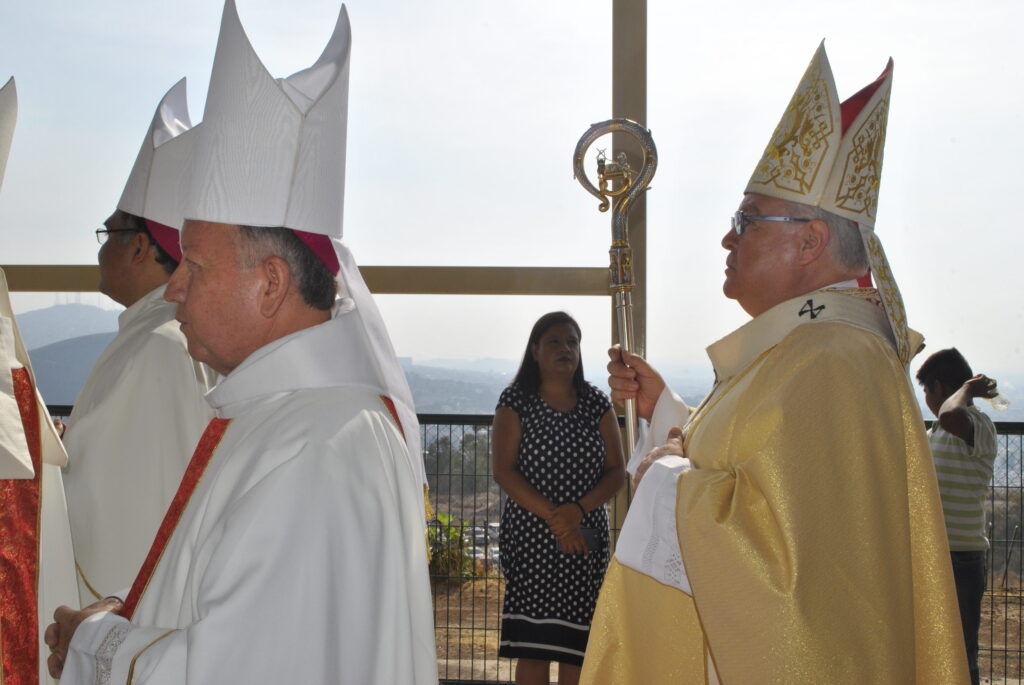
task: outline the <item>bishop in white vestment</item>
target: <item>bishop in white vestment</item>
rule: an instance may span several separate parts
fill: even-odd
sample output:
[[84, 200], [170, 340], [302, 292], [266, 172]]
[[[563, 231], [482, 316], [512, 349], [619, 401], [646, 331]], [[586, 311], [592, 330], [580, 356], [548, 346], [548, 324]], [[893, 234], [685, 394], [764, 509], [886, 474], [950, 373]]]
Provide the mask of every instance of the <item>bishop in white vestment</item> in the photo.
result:
[[[40, 684], [53, 682], [47, 672], [47, 653], [41, 634], [57, 606], [75, 601], [73, 556], [60, 468], [67, 458], [35, 382], [35, 376], [12, 311], [5, 273], [0, 269], [0, 683]], [[0, 88], [0, 179], [2, 183], [16, 119], [17, 102], [14, 78]]]
[[65, 685], [92, 683], [244, 683], [251, 685], [290, 683], [421, 685], [438, 682], [426, 553], [422, 459], [412, 398], [376, 306], [341, 235], [350, 28], [344, 8], [324, 53], [314, 66], [279, 82], [267, 74], [242, 29], [233, 0], [227, 0], [204, 119], [192, 157], [192, 184], [181, 241], [183, 260], [166, 287], [192, 354], [224, 377], [206, 397], [216, 412], [198, 444], [141, 569], [123, 602], [112, 599], [83, 611], [60, 609], [47, 633], [51, 667]]
[[107, 237], [99, 252], [100, 290], [127, 308], [119, 317], [117, 335], [99, 357], [76, 400], [64, 438], [69, 458], [64, 477], [77, 565], [80, 607], [126, 589], [133, 581], [179, 483], [195, 444], [213, 414], [203, 396], [212, 384], [213, 372], [188, 356], [185, 339], [175, 320], [175, 305], [164, 300], [165, 285], [181, 257], [179, 240], [189, 148], [193, 135], [188, 116], [184, 78], [172, 87], [159, 103], [117, 207], [99, 234]]

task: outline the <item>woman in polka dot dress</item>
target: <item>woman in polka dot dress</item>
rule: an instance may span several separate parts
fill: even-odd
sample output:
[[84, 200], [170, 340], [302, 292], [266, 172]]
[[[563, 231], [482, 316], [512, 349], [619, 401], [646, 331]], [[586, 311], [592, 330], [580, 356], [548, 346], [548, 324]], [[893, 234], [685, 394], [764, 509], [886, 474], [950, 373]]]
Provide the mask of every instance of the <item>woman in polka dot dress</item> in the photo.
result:
[[579, 348], [581, 333], [577, 321], [562, 311], [543, 315], [533, 327], [520, 369], [511, 385], [503, 391], [495, 412], [492, 445], [493, 477], [508, 495], [500, 527], [500, 562], [506, 581], [499, 656], [518, 658], [516, 684], [548, 683], [550, 661], [559, 662], [559, 685], [577, 684], [594, 608], [609, 556], [608, 516], [604, 505], [622, 485], [624, 477], [623, 457], [617, 421], [607, 396], [584, 380]]

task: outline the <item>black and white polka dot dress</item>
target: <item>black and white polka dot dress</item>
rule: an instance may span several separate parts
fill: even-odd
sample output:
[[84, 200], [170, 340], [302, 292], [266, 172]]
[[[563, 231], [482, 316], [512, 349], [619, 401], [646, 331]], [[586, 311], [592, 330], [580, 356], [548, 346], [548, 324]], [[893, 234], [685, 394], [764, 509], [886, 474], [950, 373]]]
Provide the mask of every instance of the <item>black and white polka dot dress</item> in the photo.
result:
[[[556, 540], [544, 521], [507, 498], [500, 526], [500, 563], [506, 582], [499, 652], [499, 656], [582, 664], [596, 599], [609, 559], [609, 532], [607, 509], [603, 506], [587, 514], [580, 527], [596, 529], [599, 545], [587, 555], [561, 553], [556, 549]], [[527, 395], [517, 383], [505, 388], [497, 406], [510, 408], [520, 417], [521, 433], [517, 469], [545, 497], [557, 505], [575, 502], [595, 487], [604, 472], [605, 448], [599, 429], [600, 419], [612, 406], [603, 392], [589, 384], [573, 409], [562, 413], [551, 408], [537, 393]]]

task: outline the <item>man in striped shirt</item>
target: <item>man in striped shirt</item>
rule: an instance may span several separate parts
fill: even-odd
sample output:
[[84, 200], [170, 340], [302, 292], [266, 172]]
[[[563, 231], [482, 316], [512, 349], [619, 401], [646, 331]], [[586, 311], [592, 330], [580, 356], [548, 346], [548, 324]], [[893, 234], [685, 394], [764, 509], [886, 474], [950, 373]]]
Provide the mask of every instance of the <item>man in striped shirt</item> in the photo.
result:
[[929, 431], [929, 439], [939, 484], [972, 683], [979, 684], [979, 673], [977, 660], [981, 605], [986, 583], [986, 559], [989, 542], [986, 536], [985, 504], [997, 449], [995, 426], [991, 419], [972, 404], [975, 397], [993, 397], [996, 393], [996, 381], [983, 375], [974, 376], [967, 361], [957, 349], [951, 348], [938, 351], [929, 357], [918, 371], [917, 378], [924, 391], [926, 403], [937, 419]]

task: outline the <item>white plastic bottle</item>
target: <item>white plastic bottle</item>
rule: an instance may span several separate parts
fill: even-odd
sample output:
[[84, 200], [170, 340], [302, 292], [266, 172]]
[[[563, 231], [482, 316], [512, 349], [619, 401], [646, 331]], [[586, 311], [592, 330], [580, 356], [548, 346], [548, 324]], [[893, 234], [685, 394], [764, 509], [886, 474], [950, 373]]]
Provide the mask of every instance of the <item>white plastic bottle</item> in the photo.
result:
[[1003, 411], [1007, 410], [1010, 404], [1010, 400], [1006, 396], [1001, 393], [997, 393], [996, 395], [990, 398], [986, 398], [990, 403], [993, 409], [997, 411]]

